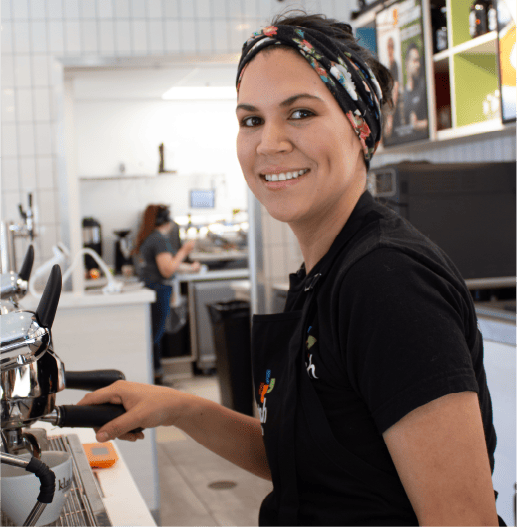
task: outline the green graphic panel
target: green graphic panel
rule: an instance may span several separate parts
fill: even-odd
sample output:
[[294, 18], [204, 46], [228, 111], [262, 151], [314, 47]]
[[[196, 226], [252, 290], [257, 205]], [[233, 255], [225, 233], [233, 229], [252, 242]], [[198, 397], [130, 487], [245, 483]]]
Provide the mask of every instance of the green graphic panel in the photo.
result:
[[470, 7], [472, 4], [472, 0], [449, 0], [449, 3], [451, 12], [452, 28], [453, 46], [456, 46], [465, 42], [472, 40], [472, 39], [469, 33], [469, 17]]
[[495, 54], [485, 54], [461, 53], [454, 56], [455, 82], [455, 99], [457, 123], [458, 127], [480, 122], [488, 120], [483, 111], [483, 103], [489, 94], [493, 94], [498, 89], [497, 66], [496, 58]]

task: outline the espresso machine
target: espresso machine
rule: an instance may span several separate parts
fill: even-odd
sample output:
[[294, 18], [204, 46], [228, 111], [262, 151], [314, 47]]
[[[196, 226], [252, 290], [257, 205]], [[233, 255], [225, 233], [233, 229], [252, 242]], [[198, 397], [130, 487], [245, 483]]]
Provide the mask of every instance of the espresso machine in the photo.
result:
[[[0, 452], [2, 463], [20, 466], [37, 464], [43, 450], [50, 450], [45, 430], [31, 428], [38, 420], [51, 423], [59, 427], [99, 427], [122, 414], [126, 410], [120, 405], [77, 406], [73, 405], [56, 406], [56, 394], [66, 388], [94, 390], [126, 378], [118, 370], [101, 370], [85, 372], [65, 371], [64, 365], [54, 350], [51, 331], [60, 298], [62, 283], [61, 271], [59, 265], [54, 265], [35, 313], [14, 306], [1, 312], [0, 329], [0, 366], [1, 442]], [[35, 525], [45, 505], [38, 501], [27, 521], [26, 525]], [[31, 454], [32, 458], [30, 463], [18, 456], [25, 453]], [[10, 300], [4, 300], [5, 305], [18, 298], [13, 291]], [[48, 491], [42, 498], [48, 500]]]

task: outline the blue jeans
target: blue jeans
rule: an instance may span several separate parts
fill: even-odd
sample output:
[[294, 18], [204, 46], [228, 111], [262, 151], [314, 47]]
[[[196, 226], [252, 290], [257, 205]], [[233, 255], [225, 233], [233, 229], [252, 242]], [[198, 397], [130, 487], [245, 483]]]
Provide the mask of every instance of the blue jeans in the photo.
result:
[[151, 304], [152, 329], [153, 339], [153, 362], [156, 375], [162, 375], [162, 370], [161, 362], [162, 354], [162, 347], [161, 343], [165, 330], [166, 321], [170, 310], [170, 302], [172, 291], [172, 286], [153, 282], [145, 285], [156, 292], [156, 299], [155, 303]]

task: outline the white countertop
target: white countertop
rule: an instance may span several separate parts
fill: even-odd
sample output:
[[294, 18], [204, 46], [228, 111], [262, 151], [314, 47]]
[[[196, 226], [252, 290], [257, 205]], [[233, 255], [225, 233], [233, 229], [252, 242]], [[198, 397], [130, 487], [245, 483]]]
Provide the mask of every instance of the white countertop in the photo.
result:
[[228, 280], [246, 278], [250, 277], [250, 272], [248, 268], [242, 269], [234, 269], [211, 271], [192, 273], [177, 273], [175, 276], [177, 280], [181, 282], [200, 281], [204, 281], [225, 279]]
[[218, 250], [220, 251], [204, 252], [198, 252], [194, 251], [189, 254], [189, 258], [193, 261], [205, 262], [222, 261], [227, 260], [246, 259], [248, 256], [248, 250]]
[[[121, 454], [115, 441], [110, 442], [114, 447], [119, 458], [111, 468], [93, 469], [96, 475], [104, 497], [102, 499], [112, 525], [117, 526], [128, 525], [135, 526], [157, 526]], [[45, 428], [49, 437], [63, 435], [76, 434], [82, 444], [89, 443], [97, 443], [93, 429], [75, 428], [57, 428], [48, 423], [37, 422], [33, 428]]]
[[[151, 303], [155, 301], [155, 291], [145, 288], [138, 289], [124, 290], [118, 293], [104, 294], [100, 289], [81, 293], [65, 291], [61, 293], [58, 309], [69, 308], [94, 307], [119, 305], [140, 304]], [[36, 309], [40, 299], [29, 294], [20, 301], [20, 306], [25, 309], [32, 310]]]

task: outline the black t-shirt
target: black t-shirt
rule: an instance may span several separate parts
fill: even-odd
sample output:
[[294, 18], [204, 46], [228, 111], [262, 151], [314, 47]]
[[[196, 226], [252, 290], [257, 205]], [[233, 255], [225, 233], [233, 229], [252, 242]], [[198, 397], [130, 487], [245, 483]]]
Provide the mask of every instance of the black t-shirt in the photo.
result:
[[[458, 270], [441, 249], [391, 210], [375, 202], [369, 192], [364, 192], [350, 218], [328, 252], [306, 278], [303, 267], [290, 277], [291, 286], [284, 311], [300, 310], [306, 296], [304, 289], [305, 283], [319, 272], [324, 262], [342, 250], [327, 276], [321, 276], [314, 315], [310, 318], [306, 342], [307, 369], [336, 439], [357, 456], [382, 470], [396, 474], [396, 470], [382, 436], [383, 432], [412, 410], [446, 394], [469, 391], [478, 393], [491, 468], [493, 472], [496, 437], [492, 419], [492, 408], [483, 365], [483, 344], [470, 294]], [[361, 258], [340, 274], [350, 256], [361, 244], [363, 248]]]
[[156, 263], [156, 256], [167, 251], [172, 254], [173, 251], [171, 242], [169, 237], [162, 234], [159, 231], [155, 230], [145, 239], [140, 248], [138, 256], [138, 276], [145, 284], [158, 283], [162, 283], [166, 280], [161, 274]]

